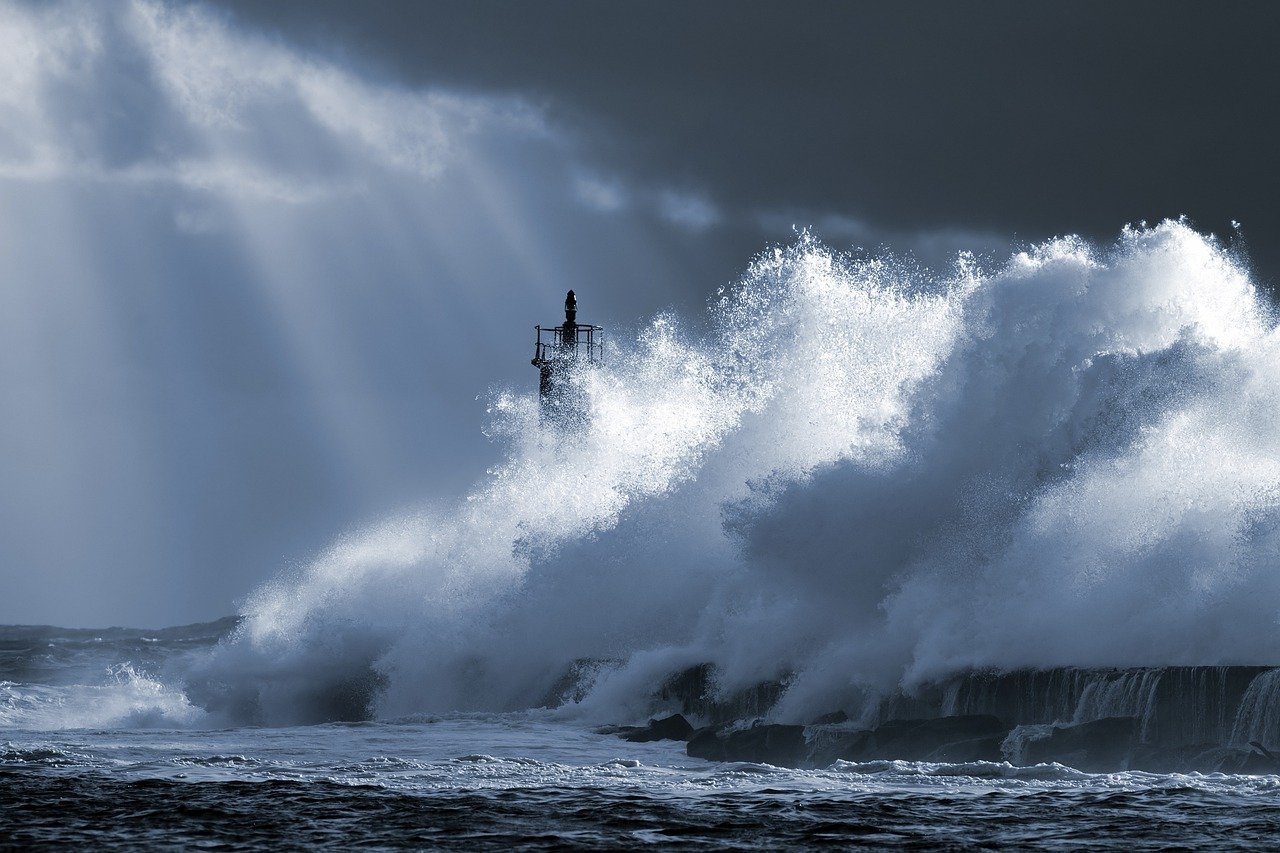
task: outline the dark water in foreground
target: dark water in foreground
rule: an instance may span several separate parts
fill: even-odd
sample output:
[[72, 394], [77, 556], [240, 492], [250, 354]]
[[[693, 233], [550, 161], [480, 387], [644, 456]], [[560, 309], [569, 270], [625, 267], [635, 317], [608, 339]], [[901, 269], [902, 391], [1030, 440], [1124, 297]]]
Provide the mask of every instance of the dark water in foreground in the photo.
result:
[[233, 848], [349, 846], [482, 849], [512, 847], [632, 847], [658, 843], [687, 847], [800, 847], [830, 844], [882, 846], [1140, 849], [1163, 847], [1272, 848], [1280, 836], [1280, 777], [1084, 773], [1057, 765], [1017, 768], [998, 763], [842, 762], [821, 770], [798, 771], [753, 764], [718, 764], [688, 758], [678, 743], [630, 744], [574, 724], [522, 713], [278, 729], [6, 731], [0, 754], [0, 837], [6, 844], [89, 844], [98, 849], [163, 846]]
[[1280, 828], [1280, 808], [1271, 796], [1252, 802], [1228, 793], [1179, 786], [1153, 790], [989, 791], [813, 791], [781, 784], [747, 792], [681, 797], [655, 792], [566, 787], [418, 793], [331, 782], [264, 781], [192, 782], [152, 779], [127, 782], [91, 776], [60, 777], [11, 770], [0, 773], [0, 798], [6, 803], [0, 827], [7, 844], [87, 843], [100, 848], [162, 845], [236, 847], [326, 846], [499, 848], [630, 847], [652, 844], [724, 848], [797, 847], [831, 844], [889, 846], [1131, 849], [1168, 846], [1273, 848]]
[[1272, 849], [1280, 835], [1280, 777], [1213, 774], [1087, 774], [1056, 764], [1017, 768], [1004, 763], [840, 762], [821, 770], [791, 770], [749, 763], [713, 763], [687, 757], [682, 742], [635, 744], [593, 732], [587, 723], [546, 712], [411, 717], [377, 722], [272, 728], [221, 728], [176, 687], [183, 658], [210, 646], [228, 625], [157, 632], [82, 632], [0, 627], [0, 847], [81, 845], [95, 849], [158, 848], [629, 848], [657, 845], [691, 848], [798, 848], [830, 845], [947, 848], [991, 847], [1109, 849], [1184, 847]]

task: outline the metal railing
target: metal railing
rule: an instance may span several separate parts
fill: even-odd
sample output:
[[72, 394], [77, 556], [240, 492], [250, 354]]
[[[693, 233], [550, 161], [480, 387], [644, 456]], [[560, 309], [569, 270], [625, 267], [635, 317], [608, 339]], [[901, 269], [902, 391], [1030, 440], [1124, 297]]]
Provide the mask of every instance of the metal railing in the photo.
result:
[[533, 363], [537, 364], [557, 361], [582, 359], [593, 365], [603, 361], [603, 327], [587, 324], [575, 324], [571, 326], [564, 325], [551, 328], [535, 327], [537, 333]]

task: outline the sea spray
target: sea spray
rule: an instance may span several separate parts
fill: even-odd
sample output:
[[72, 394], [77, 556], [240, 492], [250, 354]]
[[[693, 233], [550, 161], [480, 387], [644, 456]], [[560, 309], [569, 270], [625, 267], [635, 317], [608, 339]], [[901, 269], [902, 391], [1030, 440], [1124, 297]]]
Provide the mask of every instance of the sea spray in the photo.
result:
[[193, 698], [231, 715], [272, 723], [454, 709], [510, 709], [537, 703], [576, 660], [608, 661], [574, 711], [597, 718], [644, 715], [662, 678], [694, 663], [713, 662], [725, 693], [786, 673], [795, 675], [775, 714], [794, 719], [974, 667], [1116, 666], [1275, 662], [1280, 464], [1280, 348], [1268, 311], [1234, 255], [1182, 222], [1129, 230], [1110, 248], [1065, 238], [1034, 247], [987, 271], [965, 256], [941, 276], [889, 258], [858, 258], [832, 251], [810, 236], [761, 256], [711, 307], [712, 333], [694, 340], [674, 317], [661, 316], [629, 342], [614, 337], [605, 367], [580, 376], [593, 415], [585, 428], [563, 435], [537, 417], [535, 391], [501, 393], [490, 408], [509, 453], [459, 508], [438, 508], [349, 535], [308, 568], [263, 588], [250, 600], [240, 632], [190, 677]]
[[0, 679], [0, 728], [13, 731], [100, 728], [181, 728], [201, 726], [206, 723], [206, 713], [191, 703], [181, 690], [125, 662], [110, 666], [93, 684], [39, 684], [21, 683]]

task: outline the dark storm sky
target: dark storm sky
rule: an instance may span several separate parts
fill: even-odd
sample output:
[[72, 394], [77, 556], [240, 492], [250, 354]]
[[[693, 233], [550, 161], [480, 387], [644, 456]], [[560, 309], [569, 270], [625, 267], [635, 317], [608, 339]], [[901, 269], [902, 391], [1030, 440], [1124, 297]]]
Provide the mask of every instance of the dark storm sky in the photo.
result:
[[238, 17], [310, 46], [335, 51], [404, 81], [528, 95], [580, 129], [588, 152], [639, 180], [675, 181], [706, 193], [727, 215], [716, 237], [740, 250], [758, 249], [760, 234], [745, 223], [760, 209], [849, 216], [887, 233], [952, 228], [1033, 239], [1070, 232], [1109, 239], [1125, 223], [1187, 215], [1199, 228], [1224, 235], [1239, 221], [1261, 279], [1271, 283], [1280, 271], [1280, 208], [1276, 203], [1277, 84], [1280, 80], [1280, 5], [1268, 3], [1111, 2], [1051, 3], [474, 2], [458, 3], [221, 0]]

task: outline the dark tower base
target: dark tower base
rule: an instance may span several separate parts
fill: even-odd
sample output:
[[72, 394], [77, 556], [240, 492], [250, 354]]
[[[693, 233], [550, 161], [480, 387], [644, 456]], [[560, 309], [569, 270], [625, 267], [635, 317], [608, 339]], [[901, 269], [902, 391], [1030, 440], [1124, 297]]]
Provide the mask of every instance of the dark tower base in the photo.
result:
[[554, 328], [535, 327], [537, 334], [534, 356], [530, 363], [539, 368], [539, 392], [543, 415], [566, 424], [586, 421], [587, 405], [578, 378], [582, 369], [595, 366], [601, 362], [603, 353], [603, 327], [577, 323], [577, 303], [574, 291], [569, 290], [565, 302], [565, 322]]

